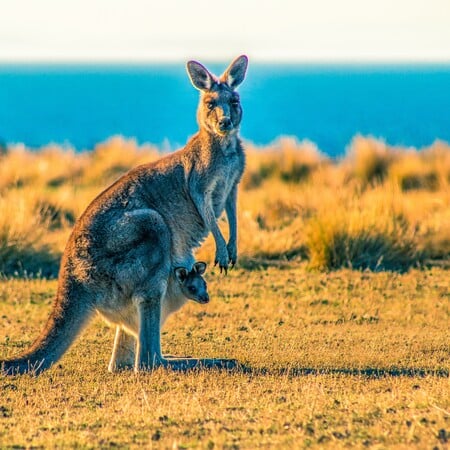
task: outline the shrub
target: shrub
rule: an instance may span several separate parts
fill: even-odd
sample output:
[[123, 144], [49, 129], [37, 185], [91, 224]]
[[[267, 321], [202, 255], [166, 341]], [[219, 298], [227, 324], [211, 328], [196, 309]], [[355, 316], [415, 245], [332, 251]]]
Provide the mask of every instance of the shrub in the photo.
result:
[[442, 143], [436, 142], [429, 148], [420, 151], [412, 150], [399, 152], [397, 159], [389, 169], [390, 178], [404, 191], [415, 190], [424, 190], [435, 191], [447, 183], [450, 175], [450, 147], [443, 145]]
[[40, 214], [36, 214], [34, 199], [30, 196], [21, 196], [13, 193], [6, 197], [0, 197], [0, 274], [8, 276], [15, 276], [19, 275], [53, 277], [57, 275], [59, 264], [59, 256], [44, 240], [48, 231], [45, 222], [43, 222]]
[[138, 146], [137, 142], [133, 139], [126, 139], [121, 136], [114, 136], [104, 142], [98, 144], [89, 155], [90, 159], [89, 166], [85, 171], [83, 175], [82, 183], [89, 185], [108, 185], [133, 167], [159, 158], [161, 155], [156, 149], [150, 146]]
[[322, 270], [331, 270], [344, 267], [356, 269], [385, 270], [403, 271], [420, 263], [424, 257], [418, 250], [411, 227], [403, 216], [387, 212], [382, 217], [359, 210], [349, 211], [343, 209], [338, 211], [327, 211], [320, 213], [308, 222], [305, 232], [310, 268]]
[[266, 148], [256, 150], [251, 147], [247, 152], [247, 166], [242, 183], [245, 189], [253, 189], [261, 186], [264, 181], [270, 178], [278, 178], [285, 182], [298, 183], [307, 179], [314, 170], [327, 160], [322, 154], [321, 154], [316, 145], [308, 141], [299, 142], [294, 138], [285, 137], [280, 139], [273, 144]]
[[26, 186], [41, 187], [58, 187], [65, 183], [71, 182], [72, 184], [79, 177], [83, 169], [87, 164], [87, 158], [86, 154], [77, 154], [71, 149], [65, 149], [54, 146], [48, 146], [31, 152], [22, 145], [17, 145], [10, 148], [6, 154], [1, 156], [0, 173], [0, 191], [6, 188], [22, 187]]
[[358, 179], [365, 185], [382, 182], [385, 178], [388, 172], [388, 168], [395, 158], [395, 153], [387, 147], [385, 142], [369, 137], [356, 136], [352, 141], [347, 152], [345, 163], [349, 167], [350, 173]]
[[35, 207], [34, 214], [40, 215], [42, 220], [46, 223], [47, 227], [51, 230], [59, 229], [68, 226], [73, 226], [76, 220], [75, 214], [72, 210], [59, 206], [47, 200], [43, 199], [37, 203]]

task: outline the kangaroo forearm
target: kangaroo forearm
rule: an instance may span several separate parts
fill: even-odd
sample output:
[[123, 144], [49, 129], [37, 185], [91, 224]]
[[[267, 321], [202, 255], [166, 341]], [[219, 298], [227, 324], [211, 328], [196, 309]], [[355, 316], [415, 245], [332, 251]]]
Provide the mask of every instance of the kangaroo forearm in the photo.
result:
[[227, 269], [229, 261], [229, 257], [225, 239], [224, 238], [217, 223], [216, 218], [212, 209], [206, 202], [199, 202], [198, 207], [201, 216], [204, 222], [205, 226], [212, 234], [215, 241], [216, 246], [215, 263], [218, 263], [221, 271], [223, 269]]
[[216, 248], [221, 246], [221, 245], [225, 244], [225, 240], [221, 232], [216, 219], [214, 212], [208, 202], [203, 195], [199, 194], [193, 194], [193, 200], [199, 214], [204, 224], [206, 229], [209, 230], [212, 234], [216, 244]]
[[229, 228], [229, 240], [227, 246], [228, 254], [230, 262], [232, 267], [234, 266], [237, 260], [237, 215], [236, 213], [237, 209], [236, 205], [237, 201], [237, 185], [235, 184], [226, 201], [225, 207], [228, 220]]
[[216, 221], [214, 220], [211, 224], [211, 229], [210, 227], [211, 234], [212, 234], [215, 241], [216, 247], [219, 247], [223, 245], [227, 245], [224, 237]]
[[205, 215], [206, 219], [204, 220], [205, 224], [210, 231], [213, 236], [215, 243], [216, 247], [216, 251], [226, 246], [226, 242], [218, 225], [214, 216], [214, 215], [211, 210], [211, 213], [206, 213]]
[[229, 243], [236, 242], [237, 240], [237, 220], [236, 209], [235, 205], [232, 205], [228, 206], [227, 204], [226, 213], [228, 221], [229, 231]]

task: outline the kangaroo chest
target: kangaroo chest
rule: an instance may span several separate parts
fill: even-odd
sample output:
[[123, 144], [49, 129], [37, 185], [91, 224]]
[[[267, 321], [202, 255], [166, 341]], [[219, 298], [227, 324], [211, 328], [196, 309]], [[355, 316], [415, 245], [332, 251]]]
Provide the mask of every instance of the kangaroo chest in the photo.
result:
[[233, 155], [231, 156], [226, 156], [225, 159], [226, 163], [221, 165], [220, 170], [215, 171], [214, 175], [211, 180], [210, 189], [211, 200], [214, 212], [218, 218], [224, 210], [226, 201], [232, 189], [239, 180], [241, 169], [240, 171], [239, 159], [237, 155]]

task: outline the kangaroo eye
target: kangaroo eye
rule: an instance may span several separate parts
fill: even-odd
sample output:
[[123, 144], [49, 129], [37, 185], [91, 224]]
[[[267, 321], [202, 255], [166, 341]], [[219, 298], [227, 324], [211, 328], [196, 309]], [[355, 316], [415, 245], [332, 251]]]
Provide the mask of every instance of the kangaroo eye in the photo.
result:
[[231, 101], [231, 105], [235, 106], [239, 105], [239, 100], [236, 99], [232, 99]]
[[209, 110], [210, 110], [214, 109], [215, 105], [215, 103], [213, 102], [207, 102], [206, 105]]
[[194, 293], [196, 292], [196, 290], [194, 286], [189, 286], [188, 288], [189, 292]]

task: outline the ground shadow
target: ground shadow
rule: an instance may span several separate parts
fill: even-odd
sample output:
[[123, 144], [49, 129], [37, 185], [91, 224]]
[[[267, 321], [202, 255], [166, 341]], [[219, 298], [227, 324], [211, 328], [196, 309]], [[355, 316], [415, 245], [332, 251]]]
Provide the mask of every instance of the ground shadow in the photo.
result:
[[436, 369], [412, 368], [380, 368], [366, 367], [358, 369], [350, 368], [322, 368], [300, 367], [286, 367], [276, 368], [254, 367], [241, 365], [239, 369], [243, 373], [256, 376], [265, 376], [269, 375], [297, 377], [312, 375], [341, 375], [372, 378], [397, 377], [422, 378], [429, 376], [443, 378], [449, 378], [449, 370], [445, 369]]

